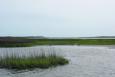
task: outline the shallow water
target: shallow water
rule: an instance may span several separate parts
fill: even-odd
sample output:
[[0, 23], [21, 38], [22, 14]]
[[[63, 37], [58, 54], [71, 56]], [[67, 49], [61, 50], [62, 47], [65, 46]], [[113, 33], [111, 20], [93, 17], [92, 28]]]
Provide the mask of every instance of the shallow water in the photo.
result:
[[[54, 67], [49, 69], [41, 69], [27, 70], [17, 71], [4, 69], [0, 69], [0, 77], [115, 77], [115, 50], [113, 45], [112, 48], [108, 46], [51, 46], [54, 50], [55, 49], [57, 54], [62, 55], [70, 61], [71, 62], [67, 65]], [[50, 46], [35, 46], [37, 47], [30, 47], [28, 50], [28, 46], [27, 48], [0, 48], [0, 55], [5, 55], [1, 52], [7, 53], [5, 52], [20, 52], [24, 54], [28, 52], [25, 52], [25, 51], [29, 50], [30, 53], [31, 51], [34, 52], [40, 51], [41, 48], [47, 51], [50, 50]], [[52, 52], [55, 50], [50, 51]]]

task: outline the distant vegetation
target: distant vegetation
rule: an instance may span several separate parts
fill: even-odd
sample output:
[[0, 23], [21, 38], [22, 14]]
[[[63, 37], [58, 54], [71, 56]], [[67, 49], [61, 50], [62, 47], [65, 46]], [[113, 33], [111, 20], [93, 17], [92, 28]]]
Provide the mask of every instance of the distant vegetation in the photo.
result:
[[37, 45], [115, 45], [115, 39], [98, 39], [100, 38], [96, 39], [50, 39], [44, 38], [40, 39], [36, 39], [23, 37], [5, 37], [3, 38], [4, 37], [0, 38], [0, 47], [25, 47]]
[[35, 43], [38, 45], [115, 45], [115, 39], [38, 39], [38, 41], [37, 39]]

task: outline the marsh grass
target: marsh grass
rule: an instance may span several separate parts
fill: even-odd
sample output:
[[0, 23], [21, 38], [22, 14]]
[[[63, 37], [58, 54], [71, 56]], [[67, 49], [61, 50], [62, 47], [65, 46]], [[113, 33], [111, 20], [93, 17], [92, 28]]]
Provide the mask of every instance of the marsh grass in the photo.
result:
[[44, 53], [42, 53], [38, 55], [33, 55], [26, 57], [28, 56], [21, 56], [21, 57], [14, 54], [13, 54], [9, 56], [8, 54], [4, 57], [0, 57], [0, 68], [15, 69], [19, 69], [17, 70], [24, 69], [39, 68], [47, 68], [59, 65], [63, 65], [68, 63], [68, 60], [61, 56], [57, 56], [57, 55], [53, 53], [54, 54], [47, 55]]

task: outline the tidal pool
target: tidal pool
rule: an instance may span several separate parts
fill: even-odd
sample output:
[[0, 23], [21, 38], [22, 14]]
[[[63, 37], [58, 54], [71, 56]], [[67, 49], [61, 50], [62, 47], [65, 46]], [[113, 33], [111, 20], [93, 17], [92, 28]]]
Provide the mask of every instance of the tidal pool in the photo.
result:
[[[19, 71], [4, 69], [0, 69], [0, 77], [115, 77], [115, 46], [78, 46], [75, 45], [71, 46], [39, 46], [31, 47], [13, 48], [0, 48], [0, 56], [4, 56], [7, 53], [13, 53], [17, 54], [17, 52], [20, 53], [21, 57], [23, 55], [29, 56], [30, 54], [31, 53], [36, 52], [38, 54], [42, 52], [43, 51], [48, 54], [49, 53], [55, 52], [57, 54], [63, 56], [69, 60], [69, 64], [62, 66], [53, 67], [48, 69], [36, 69], [38, 68], [31, 70], [23, 70]], [[52, 50], [51, 51], [51, 52], [48, 51]], [[54, 49], [51, 49], [52, 48]]]

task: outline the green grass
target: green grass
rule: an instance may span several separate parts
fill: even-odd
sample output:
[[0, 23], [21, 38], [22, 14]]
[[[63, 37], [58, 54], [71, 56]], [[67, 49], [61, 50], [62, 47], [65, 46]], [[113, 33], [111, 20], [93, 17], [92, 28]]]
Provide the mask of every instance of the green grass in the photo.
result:
[[37, 39], [39, 40], [34, 40], [34, 44], [39, 45], [115, 45], [115, 39]]
[[67, 59], [63, 58], [64, 57], [57, 56], [54, 54], [47, 56], [45, 54], [41, 54], [41, 56], [34, 56], [24, 57], [26, 56], [20, 57], [16, 57], [15, 55], [9, 56], [7, 56], [4, 58], [1, 57], [0, 60], [0, 68], [15, 69], [21, 70], [22, 69], [38, 68], [47, 68], [55, 66], [60, 65], [68, 64], [69, 63]]
[[115, 45], [115, 39], [80, 39], [78, 42], [79, 45]]

